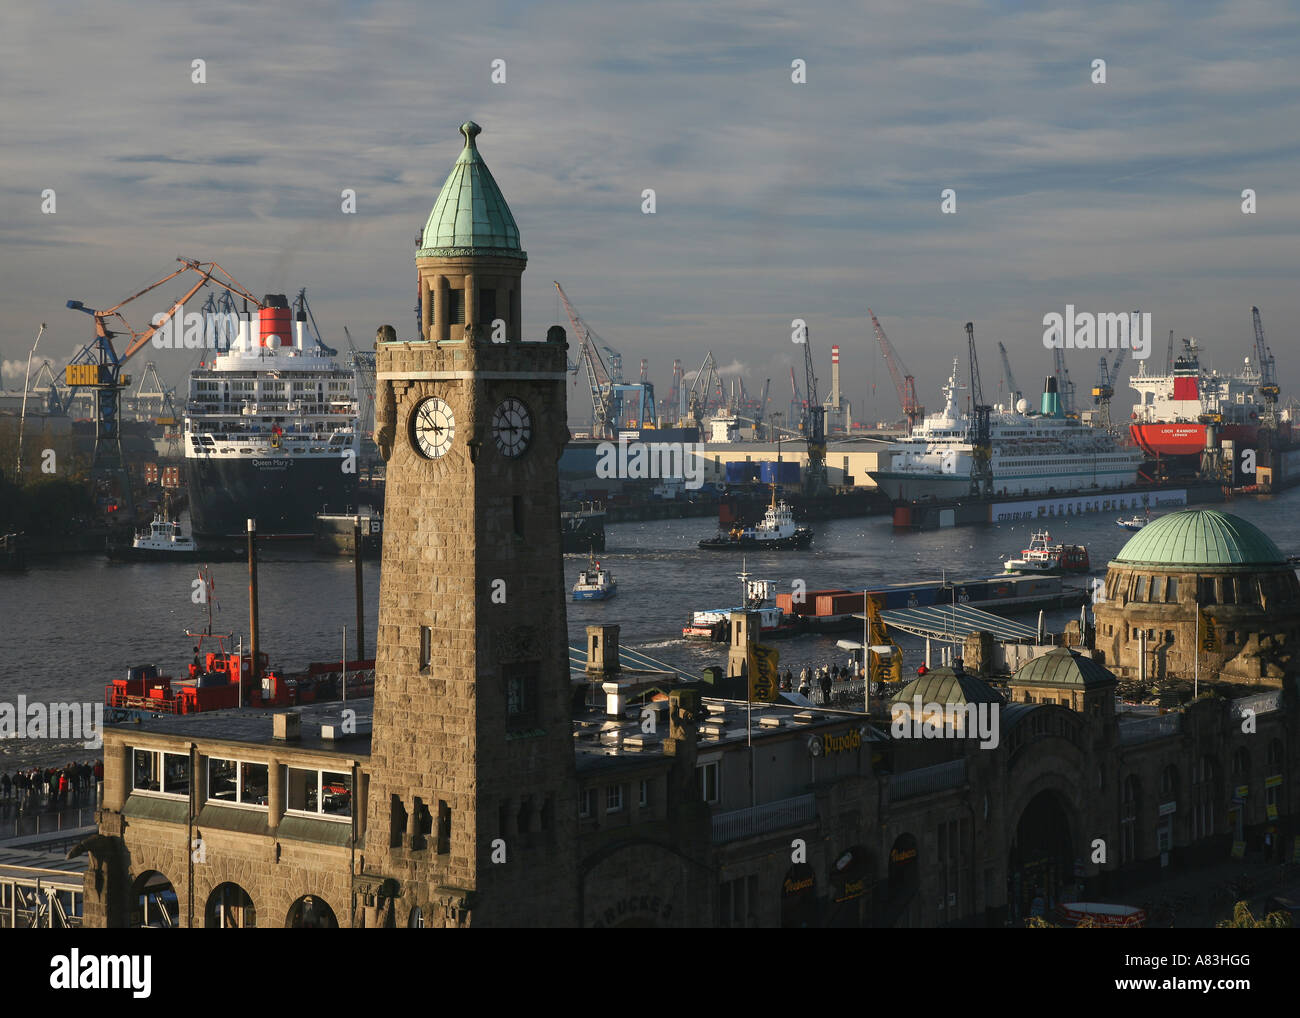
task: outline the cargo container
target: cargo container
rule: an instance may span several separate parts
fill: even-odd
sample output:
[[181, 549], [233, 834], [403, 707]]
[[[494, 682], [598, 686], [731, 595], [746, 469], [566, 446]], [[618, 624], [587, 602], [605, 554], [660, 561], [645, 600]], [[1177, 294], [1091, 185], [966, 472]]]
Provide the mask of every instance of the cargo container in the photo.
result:
[[763, 461], [758, 464], [760, 482], [766, 484], [798, 485], [800, 481], [800, 470], [798, 462], [790, 461]]

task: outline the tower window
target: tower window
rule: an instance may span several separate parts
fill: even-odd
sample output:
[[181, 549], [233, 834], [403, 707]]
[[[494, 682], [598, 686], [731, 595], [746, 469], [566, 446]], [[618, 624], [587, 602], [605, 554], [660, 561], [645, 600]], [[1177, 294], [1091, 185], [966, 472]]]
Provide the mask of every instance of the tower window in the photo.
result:
[[406, 830], [408, 815], [398, 795], [393, 794], [391, 798], [390, 813], [390, 847], [397, 848], [401, 847], [403, 837]]
[[433, 822], [429, 808], [420, 797], [415, 797], [416, 836], [412, 845], [412, 849], [423, 849], [427, 847], [428, 839], [432, 834]]
[[465, 294], [463, 289], [454, 289], [448, 289], [447, 299], [448, 324], [465, 324]]
[[438, 813], [437, 854], [446, 854], [450, 853], [451, 827], [451, 808], [444, 800], [439, 800]]
[[512, 730], [532, 725], [537, 722], [538, 676], [539, 665], [535, 662], [507, 666], [506, 683], [507, 726]]
[[429, 668], [431, 661], [431, 627], [425, 626], [420, 626], [420, 647], [419, 666], [422, 670]]
[[553, 828], [555, 799], [554, 792], [546, 796], [540, 815], [540, 830], [544, 832], [549, 831]]
[[478, 290], [478, 323], [486, 329], [491, 329], [493, 320], [498, 317], [497, 310], [496, 290], [486, 288]]

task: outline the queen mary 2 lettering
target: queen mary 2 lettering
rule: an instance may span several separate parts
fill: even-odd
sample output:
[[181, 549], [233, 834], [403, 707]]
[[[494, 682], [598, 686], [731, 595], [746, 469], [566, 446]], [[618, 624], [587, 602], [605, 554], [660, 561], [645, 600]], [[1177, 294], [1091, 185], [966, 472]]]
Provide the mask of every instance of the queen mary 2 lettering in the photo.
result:
[[303, 310], [294, 315], [284, 295], [266, 295], [263, 309], [241, 316], [231, 346], [192, 374], [184, 424], [186, 470], [194, 535], [201, 537], [226, 537], [244, 534], [248, 517], [256, 519], [259, 534], [287, 537], [311, 536], [315, 515], [327, 506], [337, 509], [356, 504], [359, 448], [358, 409], [355, 371], [341, 368], [316, 338], [307, 333]]

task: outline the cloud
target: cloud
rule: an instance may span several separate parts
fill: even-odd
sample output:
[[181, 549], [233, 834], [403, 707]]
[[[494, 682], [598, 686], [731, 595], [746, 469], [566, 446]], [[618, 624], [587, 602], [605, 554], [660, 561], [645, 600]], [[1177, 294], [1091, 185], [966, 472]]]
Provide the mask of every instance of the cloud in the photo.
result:
[[[0, 84], [24, 99], [0, 113], [7, 143], [0, 151], [0, 243], [7, 286], [0, 295], [0, 356], [25, 356], [24, 323], [44, 321], [78, 335], [85, 326], [62, 305], [69, 296], [107, 307], [170, 270], [177, 253], [219, 262], [254, 293], [307, 290], [326, 334], [413, 320], [413, 238], [461, 147], [457, 124], [472, 117], [485, 128], [478, 145], [512, 207], [530, 260], [523, 284], [524, 332], [537, 337], [562, 316], [549, 280], [560, 279], [594, 328], [633, 365], [643, 356], [661, 388], [674, 358], [695, 368], [709, 349], [753, 390], [788, 375], [790, 318], [808, 320], [818, 374], [828, 379], [830, 344], [843, 348], [843, 386], [865, 417], [898, 412], [864, 309], [875, 308], [925, 400], [933, 402], [972, 319], [982, 357], [996, 365], [996, 341], [1005, 341], [1018, 377], [1045, 372], [1041, 315], [1069, 303], [1098, 310], [1152, 310], [1156, 330], [1198, 335], [1214, 364], [1231, 366], [1251, 347], [1250, 305], [1279, 326], [1300, 314], [1290, 271], [1300, 220], [1292, 179], [1300, 148], [1300, 72], [1293, 58], [1300, 29], [1283, 5], [1247, 0], [1204, 5], [1102, 3], [1081, 8], [936, 2], [919, 18], [915, 4], [884, 0], [857, 14], [825, 0], [790, 8], [765, 0], [610, 5], [581, 0], [553, 9], [504, 0], [455, 25], [418, 0], [384, 0], [342, 7], [313, 3], [105, 15], [86, 0], [70, 0], [65, 14], [82, 32], [51, 32], [41, 9], [8, 11]], [[145, 73], [98, 80], [104, 51], [152, 55]], [[1300, 389], [1300, 361], [1278, 348], [1283, 393]], [[58, 214], [40, 214], [41, 189], [58, 191]], [[341, 189], [357, 190], [357, 215], [340, 212]], [[194, 57], [207, 60], [207, 85], [189, 82]], [[957, 214], [940, 213], [941, 189], [957, 191]], [[1257, 191], [1259, 213], [1242, 215], [1240, 192]], [[1090, 83], [1091, 61], [1107, 60], [1107, 84]], [[507, 83], [491, 83], [490, 60], [506, 60]], [[790, 81], [792, 59], [807, 61], [807, 84]], [[643, 189], [656, 190], [657, 212], [641, 214]], [[1090, 377], [1095, 365], [1076, 357], [1075, 378]]]

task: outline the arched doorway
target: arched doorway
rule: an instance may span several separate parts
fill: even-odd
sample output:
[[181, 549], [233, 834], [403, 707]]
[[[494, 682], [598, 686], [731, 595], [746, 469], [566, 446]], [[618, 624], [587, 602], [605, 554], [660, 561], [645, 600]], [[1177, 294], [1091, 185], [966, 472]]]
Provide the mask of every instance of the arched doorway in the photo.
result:
[[869, 862], [867, 851], [863, 845], [853, 845], [831, 862], [829, 875], [830, 887], [830, 911], [827, 926], [835, 928], [861, 928], [864, 923], [864, 909], [869, 916], [871, 898]]
[[306, 895], [296, 900], [290, 908], [286, 922], [287, 928], [320, 928], [324, 929], [339, 928], [334, 912], [326, 902], [318, 896]]
[[1012, 921], [1020, 921], [1031, 915], [1043, 915], [1062, 901], [1075, 897], [1075, 881], [1072, 825], [1067, 803], [1059, 793], [1047, 789], [1034, 796], [1022, 812], [1008, 857], [1008, 902]]
[[131, 928], [177, 928], [179, 924], [179, 903], [172, 883], [160, 871], [150, 870], [140, 874], [133, 883], [131, 894], [133, 905], [129, 924]]
[[218, 885], [209, 896], [205, 910], [205, 928], [254, 928], [256, 924], [256, 914], [252, 900], [245, 890], [237, 884], [228, 882]]
[[887, 889], [877, 925], [885, 927], [910, 926], [910, 907], [917, 894], [919, 883], [919, 849], [917, 839], [909, 833], [903, 833], [895, 840], [889, 854]]
[[788, 869], [782, 881], [781, 892], [781, 928], [811, 928], [818, 926], [818, 907], [815, 870], [808, 863], [797, 863]]

